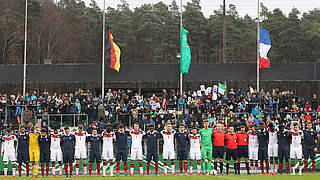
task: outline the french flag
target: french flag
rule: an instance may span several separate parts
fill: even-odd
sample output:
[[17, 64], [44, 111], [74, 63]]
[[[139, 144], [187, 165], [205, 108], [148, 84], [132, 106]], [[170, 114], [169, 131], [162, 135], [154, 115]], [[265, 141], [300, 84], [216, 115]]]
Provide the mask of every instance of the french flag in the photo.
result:
[[265, 30], [261, 28], [260, 29], [260, 34], [259, 32], [260, 40], [259, 38], [260, 44], [260, 50], [259, 67], [261, 69], [270, 68], [270, 60], [267, 56], [268, 53], [271, 47], [271, 42], [269, 36], [269, 31]]

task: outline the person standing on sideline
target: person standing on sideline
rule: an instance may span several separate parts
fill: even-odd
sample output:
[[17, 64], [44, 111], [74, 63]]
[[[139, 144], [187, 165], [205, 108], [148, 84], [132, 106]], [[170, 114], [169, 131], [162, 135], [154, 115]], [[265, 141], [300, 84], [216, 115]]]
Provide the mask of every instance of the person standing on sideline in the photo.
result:
[[129, 131], [125, 131], [125, 127], [124, 124], [120, 123], [118, 129], [119, 130], [115, 132], [116, 142], [117, 151], [116, 154], [116, 159], [117, 163], [116, 166], [117, 176], [119, 176], [120, 170], [120, 161], [122, 160], [124, 167], [125, 176], [127, 176], [127, 153], [128, 145], [127, 143], [129, 135], [130, 137], [130, 133]]
[[188, 166], [187, 162], [188, 158], [188, 146], [190, 143], [189, 134], [185, 131], [185, 127], [182, 123], [179, 125], [179, 129], [174, 136], [176, 140], [177, 150], [177, 155], [179, 162], [180, 173], [182, 176], [183, 172], [183, 167], [181, 166], [184, 166], [184, 172], [186, 176], [188, 171]]
[[70, 177], [72, 177], [73, 164], [74, 160], [74, 151], [75, 139], [75, 135], [71, 134], [70, 131], [69, 127], [65, 127], [64, 129], [65, 131], [64, 136], [63, 134], [61, 138], [62, 142], [63, 156], [63, 160], [65, 172], [65, 177], [68, 177], [68, 163], [70, 167]]
[[33, 175], [32, 177], [36, 177], [38, 176], [39, 164], [38, 162], [40, 157], [40, 149], [38, 139], [40, 135], [40, 133], [35, 130], [37, 129], [33, 126], [31, 126], [29, 133], [29, 154], [31, 163], [31, 167]]
[[83, 171], [84, 176], [87, 176], [87, 160], [86, 162], [87, 156], [86, 138], [88, 135], [86, 131], [85, 132], [82, 125], [80, 125], [78, 126], [78, 130], [79, 131], [75, 132], [75, 150], [76, 166], [75, 171], [76, 169], [76, 177], [78, 177], [79, 173], [79, 163], [82, 158], [83, 168], [84, 173]]
[[102, 156], [103, 162], [103, 176], [107, 175], [106, 174], [107, 165], [107, 161], [109, 160], [110, 174], [110, 176], [114, 176], [113, 171], [113, 166], [114, 152], [113, 143], [115, 136], [115, 135], [112, 131], [112, 127], [109, 125], [103, 133], [102, 132], [103, 144]]
[[146, 133], [142, 131], [139, 126], [139, 123], [135, 122], [134, 125], [134, 129], [130, 131], [130, 135], [132, 140], [131, 153], [130, 157], [131, 159], [130, 172], [130, 176], [133, 176], [134, 172], [134, 166], [135, 160], [138, 160], [139, 164], [140, 176], [143, 176], [143, 164], [142, 143], [142, 139], [145, 134]]
[[269, 169], [268, 154], [268, 149], [269, 135], [267, 130], [265, 130], [265, 126], [263, 122], [260, 122], [259, 125], [259, 129], [257, 134], [259, 143], [258, 156], [258, 158], [260, 162], [261, 174], [264, 175], [265, 175], [264, 166], [264, 162], [265, 160], [266, 170], [266, 175], [270, 174], [269, 173]]
[[58, 162], [59, 166], [59, 172], [60, 178], [62, 175], [62, 158], [61, 141], [61, 135], [59, 133], [59, 128], [55, 127], [54, 130], [53, 134], [50, 135], [51, 139], [50, 152], [50, 160], [52, 164], [52, 173], [53, 177], [57, 177], [55, 175], [56, 161]]
[[47, 135], [47, 131], [44, 127], [42, 130], [41, 128], [41, 135], [39, 137], [40, 156], [41, 169], [42, 177], [43, 179], [44, 177], [44, 166], [46, 166], [46, 177], [48, 177], [49, 171], [50, 153], [50, 148], [51, 140], [49, 135]]
[[25, 132], [25, 128], [26, 127], [22, 126], [20, 127], [20, 131], [16, 137], [18, 142], [18, 146], [17, 151], [18, 154], [17, 159], [19, 175], [20, 178], [22, 174], [22, 163], [25, 163], [26, 167], [26, 176], [29, 177], [29, 168], [30, 170], [29, 164], [30, 160], [29, 159], [29, 135]]
[[4, 178], [7, 178], [8, 166], [9, 161], [11, 161], [12, 169], [12, 177], [15, 178], [16, 168], [16, 155], [15, 142], [17, 141], [16, 136], [15, 137], [12, 133], [12, 131], [9, 127], [7, 130], [7, 134], [3, 137], [2, 136], [3, 145], [2, 143], [1, 153], [1, 157], [3, 157], [4, 169]]
[[159, 132], [155, 131], [155, 125], [151, 125], [149, 126], [149, 130], [144, 136], [145, 140], [146, 138], [147, 154], [146, 158], [147, 160], [147, 175], [149, 175], [151, 161], [152, 159], [155, 163], [155, 175], [158, 176], [158, 166], [159, 168], [158, 161], [158, 140], [162, 137], [161, 134]]
[[[209, 173], [211, 169], [212, 150], [212, 139], [213, 129], [211, 128], [209, 128], [210, 123], [209, 121], [205, 119], [203, 122], [203, 124], [204, 128], [199, 131], [202, 141], [201, 153], [202, 161], [202, 166], [203, 174], [205, 174], [209, 175]], [[208, 162], [207, 168], [206, 165], [206, 159]]]
[[193, 163], [195, 159], [197, 163], [198, 176], [202, 175], [201, 174], [201, 146], [200, 148], [201, 140], [201, 135], [197, 133], [197, 127], [195, 126], [193, 126], [192, 130], [192, 134], [189, 134], [190, 144], [190, 153], [189, 157], [190, 161], [189, 168], [189, 175], [192, 175], [193, 171]]
[[[165, 126], [165, 130], [161, 131], [164, 141], [163, 148], [163, 152], [164, 170], [164, 176], [167, 176], [167, 172], [168, 166], [166, 165], [171, 161], [172, 176], [175, 176], [175, 161], [174, 163], [175, 158], [174, 141], [174, 136], [176, 132], [172, 129], [172, 125], [171, 122], [167, 122]], [[170, 157], [170, 161], [169, 160]]]
[[248, 156], [248, 139], [249, 137], [247, 132], [245, 132], [245, 126], [243, 125], [240, 126], [240, 130], [241, 131], [237, 132], [237, 141], [238, 145], [237, 149], [238, 161], [239, 169], [240, 167], [240, 166], [242, 158], [244, 158], [245, 162], [246, 170], [247, 170], [247, 174], [250, 175], [249, 167]]
[[99, 136], [96, 128], [95, 127], [92, 131], [92, 135], [91, 136], [87, 136], [86, 141], [86, 142], [90, 143], [90, 150], [89, 154], [90, 158], [89, 171], [89, 175], [91, 178], [92, 173], [93, 163], [96, 162], [97, 170], [97, 176], [100, 176], [100, 171], [101, 153], [100, 154], [102, 138], [100, 135]]
[[316, 164], [315, 155], [318, 149], [319, 143], [318, 135], [317, 135], [318, 133], [312, 129], [312, 124], [313, 123], [309, 122], [307, 124], [307, 129], [303, 132], [304, 136], [304, 142], [303, 140], [304, 148], [305, 169], [305, 172], [308, 172], [308, 162], [309, 156], [312, 161], [312, 165], [313, 173], [315, 173], [316, 168]]

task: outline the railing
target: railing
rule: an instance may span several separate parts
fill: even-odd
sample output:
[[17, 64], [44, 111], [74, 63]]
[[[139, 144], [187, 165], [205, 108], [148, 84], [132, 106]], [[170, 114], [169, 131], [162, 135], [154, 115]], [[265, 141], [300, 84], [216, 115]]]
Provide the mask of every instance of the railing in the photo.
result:
[[[84, 123], [88, 123], [88, 115], [86, 114], [47, 114], [48, 117], [46, 124], [51, 127], [56, 126], [61, 127], [70, 126], [68, 127], [73, 127], [75, 128], [77, 126], [83, 121], [82, 124]], [[42, 122], [46, 121], [42, 119]]]

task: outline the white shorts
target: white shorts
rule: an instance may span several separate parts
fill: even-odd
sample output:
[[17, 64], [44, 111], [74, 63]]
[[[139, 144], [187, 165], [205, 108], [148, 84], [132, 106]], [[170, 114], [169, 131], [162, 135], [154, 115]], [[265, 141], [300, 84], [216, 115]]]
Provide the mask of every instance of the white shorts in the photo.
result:
[[175, 151], [172, 149], [164, 149], [163, 152], [163, 159], [169, 159], [170, 157], [170, 161], [172, 159], [175, 159]]
[[249, 150], [249, 155], [248, 155], [250, 160], [258, 160], [258, 147], [253, 147], [255, 148], [250, 147], [248, 148]]
[[130, 156], [131, 160], [143, 160], [142, 148], [141, 150], [141, 148], [139, 149], [131, 149], [131, 155]]
[[278, 157], [278, 146], [268, 146], [268, 157]]
[[61, 150], [57, 150], [53, 149], [52, 151], [51, 149], [50, 155], [50, 159], [53, 163], [53, 161], [59, 161], [57, 162], [62, 161], [62, 151]]
[[110, 160], [114, 159], [114, 154], [113, 149], [103, 149], [102, 155], [102, 159], [105, 160]]
[[75, 148], [75, 158], [78, 159], [82, 158], [83, 159], [87, 159], [87, 151], [85, 147], [83, 147], [77, 148], [79, 147]]
[[302, 159], [302, 147], [293, 147], [295, 148], [290, 148], [290, 157], [291, 159], [294, 158]]
[[12, 161], [10, 162], [15, 161], [16, 161], [16, 154], [14, 153], [4, 153], [3, 160], [5, 162], [7, 162]]
[[197, 160], [201, 160], [202, 159], [201, 155], [201, 151], [199, 150], [194, 150], [190, 149], [190, 160], [192, 160], [196, 159]]

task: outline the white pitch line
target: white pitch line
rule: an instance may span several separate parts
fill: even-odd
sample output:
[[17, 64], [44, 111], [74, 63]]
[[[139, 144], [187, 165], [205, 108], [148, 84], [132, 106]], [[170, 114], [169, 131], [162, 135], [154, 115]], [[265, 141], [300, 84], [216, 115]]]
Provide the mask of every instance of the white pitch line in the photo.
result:
[[217, 176], [215, 177], [221, 178], [230, 179], [237, 180], [241, 179], [242, 180], [249, 180], [245, 178], [242, 178], [231, 177], [225, 176]]

